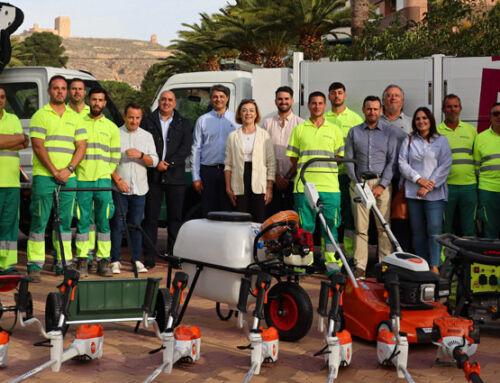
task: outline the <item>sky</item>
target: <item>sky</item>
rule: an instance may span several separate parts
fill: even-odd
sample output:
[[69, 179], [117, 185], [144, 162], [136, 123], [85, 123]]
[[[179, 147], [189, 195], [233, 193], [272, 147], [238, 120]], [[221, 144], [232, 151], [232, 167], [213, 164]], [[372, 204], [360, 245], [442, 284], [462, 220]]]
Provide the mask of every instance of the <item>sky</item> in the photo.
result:
[[38, 24], [40, 28], [54, 28], [54, 19], [58, 16], [69, 16], [71, 20], [71, 37], [120, 38], [142, 40], [150, 40], [151, 34], [157, 34], [159, 44], [168, 45], [172, 39], [177, 38], [177, 31], [183, 28], [181, 23], [199, 23], [199, 13], [204, 12], [211, 14], [216, 12], [228, 3], [234, 4], [235, 0], [141, 0], [136, 2], [125, 0], [20, 0], [9, 0], [8, 2], [20, 8], [24, 12], [25, 20], [16, 33], [32, 28], [34, 23]]

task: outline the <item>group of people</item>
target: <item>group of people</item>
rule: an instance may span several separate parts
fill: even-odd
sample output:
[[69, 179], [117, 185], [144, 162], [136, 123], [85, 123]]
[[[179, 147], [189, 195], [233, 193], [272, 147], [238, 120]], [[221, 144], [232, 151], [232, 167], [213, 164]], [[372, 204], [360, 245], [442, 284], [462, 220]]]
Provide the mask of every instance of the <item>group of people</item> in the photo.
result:
[[[45, 256], [45, 233], [52, 209], [52, 192], [58, 188], [61, 238], [66, 260], [72, 260], [71, 223], [75, 210], [78, 219], [76, 237], [76, 261], [73, 266], [84, 276], [92, 271], [104, 277], [120, 273], [120, 252], [126, 216], [129, 227], [133, 262], [139, 273], [154, 267], [160, 210], [164, 197], [166, 202], [168, 235], [167, 252], [172, 253], [176, 237], [182, 223], [183, 203], [186, 188], [185, 161], [191, 155], [193, 188], [201, 195], [204, 217], [211, 211], [232, 210], [250, 213], [254, 221], [261, 222], [278, 211], [292, 209], [297, 210], [303, 229], [313, 232], [316, 224], [315, 211], [309, 206], [299, 177], [305, 163], [313, 157], [352, 158], [356, 163], [315, 162], [306, 170], [306, 179], [315, 184], [323, 203], [327, 225], [337, 241], [337, 229], [343, 222], [345, 254], [354, 258], [356, 278], [365, 276], [368, 257], [369, 212], [354, 201], [354, 186], [368, 171], [372, 176], [367, 182], [386, 221], [390, 222], [391, 200], [402, 187], [408, 202], [409, 220], [392, 220], [392, 226], [403, 247], [428, 260], [433, 270], [438, 272], [441, 249], [434, 237], [440, 233], [455, 231], [458, 220], [460, 235], [475, 235], [475, 217], [483, 220], [485, 237], [499, 237], [500, 155], [500, 103], [493, 104], [490, 113], [491, 127], [478, 135], [474, 127], [460, 120], [461, 104], [458, 96], [450, 94], [443, 101], [444, 120], [438, 127], [430, 110], [424, 107], [418, 108], [411, 118], [403, 113], [404, 93], [398, 85], [388, 85], [381, 98], [369, 95], [363, 102], [364, 119], [346, 106], [346, 87], [340, 82], [331, 83], [327, 96], [321, 92], [312, 92], [308, 99], [309, 119], [305, 121], [292, 112], [293, 90], [285, 85], [275, 91], [276, 114], [259, 125], [261, 117], [256, 101], [243, 99], [234, 114], [228, 110], [229, 89], [222, 85], [214, 85], [210, 92], [212, 110], [199, 117], [194, 128], [176, 109], [176, 97], [172, 91], [162, 91], [157, 109], [145, 116], [137, 103], [129, 103], [124, 110], [124, 126], [118, 127], [103, 115], [107, 97], [106, 91], [99, 87], [89, 90], [87, 106], [85, 83], [77, 78], [68, 85], [62, 76], [53, 76], [48, 85], [50, 101], [32, 116], [29, 137], [24, 135], [18, 117], [5, 111], [6, 93], [0, 86], [0, 165], [6, 174], [0, 180], [0, 273], [12, 273], [17, 262], [17, 240], [19, 201], [19, 150], [28, 146], [30, 137], [33, 148], [33, 175], [30, 212], [31, 224], [28, 242], [28, 274], [31, 282], [40, 282]], [[341, 263], [323, 229], [322, 247], [327, 274], [340, 270]], [[379, 260], [393, 250], [385, 229], [377, 222]], [[60, 248], [57, 244], [56, 274], [62, 274]], [[79, 188], [76, 192], [65, 188]], [[331, 105], [328, 112], [327, 97]], [[142, 231], [148, 236], [143, 240]]]

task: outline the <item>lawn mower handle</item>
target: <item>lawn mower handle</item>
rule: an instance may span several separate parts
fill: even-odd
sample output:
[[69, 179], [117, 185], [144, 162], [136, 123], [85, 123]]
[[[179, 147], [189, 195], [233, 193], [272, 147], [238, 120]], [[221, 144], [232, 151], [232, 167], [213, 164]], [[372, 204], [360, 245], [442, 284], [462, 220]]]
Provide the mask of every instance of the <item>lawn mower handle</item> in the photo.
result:
[[317, 162], [326, 162], [347, 163], [356, 163], [354, 160], [346, 158], [328, 157], [315, 157], [305, 162], [301, 169], [300, 174], [300, 180], [304, 186], [306, 182], [305, 178], [305, 174], [306, 170], [312, 163]]

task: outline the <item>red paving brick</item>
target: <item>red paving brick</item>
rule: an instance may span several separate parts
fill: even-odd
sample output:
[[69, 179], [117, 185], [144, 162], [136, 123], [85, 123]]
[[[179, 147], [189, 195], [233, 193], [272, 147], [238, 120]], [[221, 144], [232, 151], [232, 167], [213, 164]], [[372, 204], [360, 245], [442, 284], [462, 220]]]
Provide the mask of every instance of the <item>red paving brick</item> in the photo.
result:
[[[37, 382], [142, 382], [162, 361], [161, 352], [150, 356], [147, 352], [162, 345], [151, 330], [141, 328], [137, 334], [133, 332], [135, 323], [104, 323], [104, 352], [101, 360], [82, 363], [74, 361], [64, 363], [59, 374], [46, 370], [34, 376], [30, 381]], [[183, 324], [199, 326], [202, 334], [201, 359], [194, 364], [177, 364], [170, 375], [163, 374], [155, 381], [162, 382], [242, 382], [249, 367], [251, 351], [236, 349], [238, 345], [248, 345], [244, 330], [236, 328], [234, 318], [225, 323], [217, 318], [214, 303], [194, 296], [183, 320]], [[327, 382], [327, 371], [321, 358], [312, 355], [323, 347], [323, 335], [316, 330], [317, 320], [316, 313], [313, 326], [307, 336], [295, 343], [281, 342], [279, 358], [275, 365], [264, 365], [260, 376], [255, 376], [251, 381], [258, 383], [295, 382]], [[21, 328], [18, 324], [11, 339], [9, 353], [9, 367], [0, 370], [0, 381], [8, 381], [49, 359], [49, 349], [45, 347], [34, 347], [32, 343], [43, 340], [35, 328]], [[352, 365], [339, 371], [338, 382], [382, 382], [387, 383], [404, 381], [397, 378], [395, 369], [378, 366], [375, 351], [375, 344], [354, 338]], [[416, 383], [466, 382], [462, 372], [454, 367], [438, 367], [433, 365], [436, 349], [433, 345], [411, 345], [408, 368]], [[471, 359], [481, 362], [481, 374], [485, 382], [500, 382], [500, 340], [497, 333], [483, 331], [478, 351]], [[30, 290], [34, 298], [34, 315], [43, 320], [45, 299], [49, 292], [55, 291], [62, 278], [56, 278], [52, 272], [43, 271], [43, 283], [30, 285]], [[315, 312], [319, 292], [320, 280], [317, 276], [303, 280], [301, 284], [310, 294]], [[146, 276], [160, 276], [164, 285], [167, 268], [162, 263]], [[13, 293], [0, 293], [0, 299], [5, 306], [13, 303]], [[72, 341], [75, 329], [73, 325], [64, 339], [67, 347]], [[7, 326], [13, 317], [11, 313], [6, 313], [0, 321], [1, 326]], [[130, 265], [125, 265], [121, 277], [133, 277]], [[20, 265], [25, 264], [25, 255], [21, 253]]]

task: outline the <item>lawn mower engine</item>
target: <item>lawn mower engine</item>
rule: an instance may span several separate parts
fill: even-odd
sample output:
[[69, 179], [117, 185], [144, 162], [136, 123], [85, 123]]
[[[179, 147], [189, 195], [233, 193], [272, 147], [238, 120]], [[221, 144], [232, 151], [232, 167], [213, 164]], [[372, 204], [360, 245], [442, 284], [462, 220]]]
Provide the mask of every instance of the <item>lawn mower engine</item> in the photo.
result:
[[426, 261], [420, 257], [409, 253], [401, 252], [396, 252], [387, 256], [379, 263], [375, 267], [375, 274], [378, 282], [384, 282], [385, 276], [389, 271], [397, 274], [399, 278], [400, 288], [400, 303], [402, 309], [422, 309], [431, 308], [429, 304], [449, 295], [449, 283], [431, 271]]

